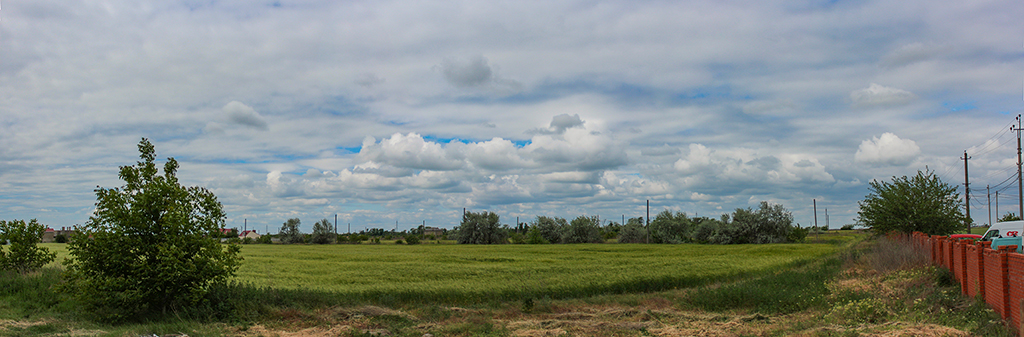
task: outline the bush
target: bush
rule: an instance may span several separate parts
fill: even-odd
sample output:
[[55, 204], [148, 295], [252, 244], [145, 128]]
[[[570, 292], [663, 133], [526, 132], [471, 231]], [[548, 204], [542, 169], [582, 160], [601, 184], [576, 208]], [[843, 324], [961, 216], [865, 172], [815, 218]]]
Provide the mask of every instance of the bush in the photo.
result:
[[68, 238], [66, 235], [60, 234], [58, 235], [56, 235], [54, 239], [56, 243], [66, 243], [68, 242]]
[[407, 237], [406, 236], [406, 241], [409, 245], [413, 245], [418, 244], [421, 242], [420, 238], [416, 235], [411, 235]]
[[28, 272], [37, 270], [55, 259], [56, 254], [40, 247], [36, 246], [45, 232], [46, 227], [38, 223], [36, 219], [32, 219], [27, 223], [23, 220], [4, 221], [0, 219], [0, 243], [10, 242], [6, 250], [0, 245], [0, 271], [15, 271], [23, 274]]
[[256, 243], [263, 244], [271, 244], [272, 242], [272, 237], [269, 233], [259, 237], [256, 241]]
[[850, 224], [846, 224], [848, 225], [844, 225], [839, 229], [842, 230], [852, 230], [854, 229], [854, 225]]
[[225, 215], [215, 195], [203, 187], [185, 187], [180, 185], [176, 176], [178, 164], [172, 157], [168, 159], [160, 176], [156, 167], [154, 146], [144, 138], [138, 145], [141, 160], [137, 165], [120, 167], [119, 176], [126, 184], [120, 188], [96, 188], [96, 210], [79, 233], [73, 236], [67, 246], [72, 259], [66, 261], [65, 282], [62, 290], [86, 306], [84, 311], [106, 321], [119, 321], [139, 318], [149, 313], [190, 307], [198, 304], [211, 287], [224, 282], [234, 274], [240, 265], [239, 245], [223, 246], [215, 236], [223, 228]]

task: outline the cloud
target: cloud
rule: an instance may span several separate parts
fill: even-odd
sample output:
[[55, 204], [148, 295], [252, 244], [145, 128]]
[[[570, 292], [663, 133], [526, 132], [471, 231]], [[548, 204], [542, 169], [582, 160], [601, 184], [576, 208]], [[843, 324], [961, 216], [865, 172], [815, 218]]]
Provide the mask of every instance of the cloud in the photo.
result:
[[548, 128], [540, 128], [532, 129], [527, 131], [528, 134], [539, 134], [554, 135], [563, 134], [566, 129], [577, 127], [583, 127], [584, 121], [580, 118], [578, 114], [571, 115], [565, 114], [560, 114], [553, 117], [551, 122]]
[[678, 147], [670, 146], [667, 143], [659, 147], [649, 147], [641, 149], [641, 155], [646, 156], [663, 156], [676, 155], [682, 152], [680, 150]]
[[478, 56], [467, 60], [463, 60], [451, 58], [444, 59], [441, 64], [441, 70], [444, 77], [449, 83], [457, 87], [464, 88], [475, 87], [484, 85], [490, 82], [493, 78], [493, 72], [486, 59], [482, 56]]
[[856, 90], [850, 93], [850, 97], [855, 106], [869, 107], [872, 106], [895, 106], [907, 104], [917, 98], [913, 93], [903, 90], [895, 88], [887, 87], [874, 83], [872, 83], [868, 88]]
[[463, 89], [484, 89], [493, 90], [505, 94], [510, 94], [522, 90], [522, 84], [516, 81], [500, 77], [496, 74], [496, 70], [489, 65], [487, 59], [482, 56], [477, 56], [467, 59], [445, 58], [440, 65], [440, 69], [446, 81], [456, 87]]
[[360, 86], [369, 88], [377, 85], [385, 83], [386, 81], [385, 79], [381, 78], [374, 74], [362, 74], [353, 82]]
[[907, 139], [902, 139], [892, 133], [887, 132], [878, 137], [874, 137], [871, 139], [862, 141], [855, 155], [855, 161], [870, 164], [880, 164], [896, 166], [905, 165], [909, 164], [920, 155], [921, 151], [917, 144], [913, 140]]
[[926, 60], [938, 53], [939, 49], [938, 47], [923, 44], [919, 42], [915, 42], [901, 46], [882, 57], [880, 65], [885, 68], [896, 68], [905, 66]]
[[253, 128], [266, 131], [268, 130], [268, 126], [261, 115], [252, 108], [238, 101], [231, 101], [224, 106], [222, 110], [228, 114], [228, 118], [234, 123]]
[[379, 143], [372, 137], [367, 137], [363, 142], [359, 155], [364, 161], [372, 161], [390, 165], [401, 168], [433, 170], [453, 170], [461, 168], [464, 164], [460, 154], [447, 151], [439, 143], [426, 141], [417, 133], [402, 134], [396, 133], [389, 138], [383, 139]]

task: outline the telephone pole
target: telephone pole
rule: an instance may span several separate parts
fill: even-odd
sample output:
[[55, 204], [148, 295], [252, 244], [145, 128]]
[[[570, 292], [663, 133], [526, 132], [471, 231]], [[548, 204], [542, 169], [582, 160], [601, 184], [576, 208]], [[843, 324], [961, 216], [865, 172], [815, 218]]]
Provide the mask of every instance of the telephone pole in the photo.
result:
[[1021, 133], [1021, 116], [1019, 113], [1016, 119], [1018, 124], [1015, 129], [1011, 124], [1011, 131], [1017, 131], [1017, 151], [1018, 159], [1017, 163], [1018, 169], [1017, 173], [1018, 179], [1019, 212], [1018, 215], [1024, 219], [1024, 182], [1021, 177], [1022, 166]]
[[964, 160], [965, 178], [965, 184], [964, 182], [965, 190], [965, 198], [966, 206], [965, 204], [966, 214], [965, 225], [968, 233], [970, 233], [970, 225], [972, 221], [970, 213], [970, 194], [968, 172], [968, 161], [970, 158], [965, 149], [964, 156], [959, 159]]
[[988, 216], [989, 220], [988, 221], [988, 225], [991, 226], [992, 224], [991, 195], [990, 186], [986, 184], [987, 196], [987, 202]]

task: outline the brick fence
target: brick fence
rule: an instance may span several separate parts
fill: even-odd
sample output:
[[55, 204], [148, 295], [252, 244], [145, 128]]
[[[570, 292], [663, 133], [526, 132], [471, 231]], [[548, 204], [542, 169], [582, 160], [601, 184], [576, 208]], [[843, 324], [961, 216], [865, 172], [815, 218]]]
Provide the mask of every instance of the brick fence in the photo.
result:
[[1005, 246], [998, 250], [989, 249], [990, 242], [976, 242], [968, 240], [953, 240], [943, 236], [931, 236], [921, 233], [914, 233], [911, 238], [913, 242], [929, 252], [933, 263], [949, 269], [960, 284], [963, 294], [970, 296], [979, 296], [1016, 329], [1021, 329], [1021, 309], [1024, 298], [1024, 254], [1016, 253], [1016, 246]]

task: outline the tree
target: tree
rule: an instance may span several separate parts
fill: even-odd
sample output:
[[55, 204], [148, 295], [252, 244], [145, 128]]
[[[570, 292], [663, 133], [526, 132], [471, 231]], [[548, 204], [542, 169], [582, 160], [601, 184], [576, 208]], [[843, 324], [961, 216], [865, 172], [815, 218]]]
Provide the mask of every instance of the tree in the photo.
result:
[[869, 185], [869, 194], [859, 203], [858, 222], [879, 234], [889, 233], [893, 231], [907, 233], [918, 231], [931, 235], [946, 235], [966, 227], [965, 222], [966, 218], [962, 212], [963, 204], [955, 186], [945, 183], [931, 170], [917, 172], [913, 177], [893, 177], [891, 182], [872, 180]]
[[311, 242], [317, 244], [327, 244], [332, 243], [335, 236], [333, 227], [328, 219], [324, 218], [314, 224], [313, 231], [311, 238]]
[[38, 269], [54, 260], [56, 254], [36, 245], [41, 239], [47, 227], [38, 223], [36, 219], [32, 219], [27, 223], [23, 220], [14, 220], [9, 222], [0, 220], [0, 245], [9, 242], [7, 249], [0, 247], [0, 271], [14, 271], [24, 274]]
[[530, 228], [536, 228], [544, 240], [550, 243], [561, 243], [564, 230], [568, 225], [568, 222], [563, 218], [557, 217], [553, 218], [544, 216], [538, 216]]
[[680, 212], [674, 213], [668, 210], [664, 210], [653, 219], [649, 227], [651, 243], [671, 243], [675, 244], [688, 241], [691, 234], [691, 222], [685, 213]]
[[630, 218], [624, 226], [620, 230], [618, 241], [618, 243], [647, 243], [647, 230], [644, 225], [642, 218]]
[[562, 239], [564, 243], [600, 243], [604, 242], [598, 222], [599, 220], [595, 217], [579, 216], [570, 222], [570, 223], [566, 228]]
[[290, 244], [299, 243], [304, 243], [304, 238], [303, 234], [299, 229], [300, 219], [296, 218], [292, 218], [287, 220], [282, 226], [279, 232], [279, 236], [282, 243]]
[[458, 228], [458, 237], [457, 242], [461, 244], [494, 244], [507, 243], [507, 232], [499, 225], [499, 216], [495, 213], [485, 211], [480, 213], [468, 212], [464, 214], [463, 220]]
[[793, 227], [793, 215], [780, 204], [772, 204], [762, 200], [757, 211], [750, 208], [744, 209], [737, 209], [732, 215], [732, 233], [733, 243], [750, 243], [759, 244], [787, 242]]
[[168, 158], [160, 175], [155, 162], [155, 148], [147, 139], [143, 138], [138, 145], [141, 160], [136, 165], [120, 167], [119, 176], [125, 183], [122, 187], [96, 189], [97, 200], [95, 211], [78, 234], [72, 237], [67, 247], [72, 258], [66, 261], [65, 291], [88, 307], [87, 311], [105, 320], [116, 321], [134, 318], [155, 311], [186, 307], [197, 304], [212, 286], [225, 283], [240, 266], [239, 245], [221, 245], [215, 236], [224, 225], [225, 214], [215, 195], [205, 188], [180, 186], [176, 173], [179, 167], [175, 158]]
[[1014, 213], [1010, 212], [1009, 212], [1004, 215], [998, 218], [997, 222], [1015, 221], [1020, 220], [1022, 219]]

